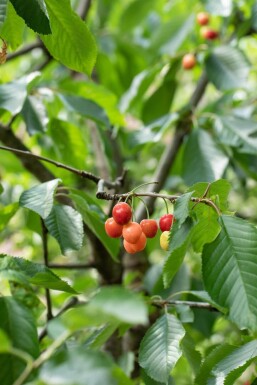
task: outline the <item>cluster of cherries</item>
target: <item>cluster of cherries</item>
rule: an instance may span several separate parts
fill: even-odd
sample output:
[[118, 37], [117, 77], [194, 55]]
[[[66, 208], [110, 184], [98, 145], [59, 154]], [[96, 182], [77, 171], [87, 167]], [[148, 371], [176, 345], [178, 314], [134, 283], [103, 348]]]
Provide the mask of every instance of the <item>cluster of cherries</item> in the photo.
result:
[[[158, 230], [158, 225], [155, 219], [143, 219], [140, 224], [132, 220], [132, 211], [131, 206], [124, 202], [119, 202], [113, 208], [112, 213], [112, 217], [106, 220], [105, 225], [105, 230], [108, 236], [114, 238], [118, 238], [122, 236], [124, 238], [123, 243], [125, 250], [131, 254], [141, 251], [145, 248], [147, 242], [147, 238], [154, 238]], [[168, 250], [169, 244], [169, 230], [171, 229], [174, 219], [172, 214], [166, 214], [161, 217], [159, 221], [159, 227], [162, 232], [160, 240], [161, 249]]]
[[[206, 40], [214, 40], [218, 38], [220, 33], [209, 26], [208, 26], [210, 19], [210, 17], [208, 13], [204, 12], [199, 12], [201, 13], [198, 13], [196, 18], [197, 22], [201, 27], [200, 31], [200, 35]], [[184, 69], [189, 70], [193, 68], [196, 64], [196, 58], [194, 54], [193, 53], [189, 53], [185, 55], [184, 55], [182, 59], [182, 66]]]

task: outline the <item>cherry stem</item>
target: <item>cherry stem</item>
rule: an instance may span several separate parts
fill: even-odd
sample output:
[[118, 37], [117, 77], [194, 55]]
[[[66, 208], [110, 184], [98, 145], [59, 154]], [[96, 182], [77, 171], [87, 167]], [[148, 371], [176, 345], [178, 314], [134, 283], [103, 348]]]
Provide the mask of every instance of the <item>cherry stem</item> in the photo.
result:
[[149, 211], [147, 206], [145, 202], [142, 198], [138, 197], [137, 197], [143, 204], [145, 208], [147, 215], [147, 219], [149, 219]]
[[165, 198], [162, 198], [165, 204], [167, 214], [169, 214], [169, 211], [167, 202]]
[[157, 184], [159, 183], [155, 181], [153, 182], [148, 182], [141, 184], [133, 189], [131, 190], [131, 194], [132, 193], [138, 189], [144, 186], [152, 184]]

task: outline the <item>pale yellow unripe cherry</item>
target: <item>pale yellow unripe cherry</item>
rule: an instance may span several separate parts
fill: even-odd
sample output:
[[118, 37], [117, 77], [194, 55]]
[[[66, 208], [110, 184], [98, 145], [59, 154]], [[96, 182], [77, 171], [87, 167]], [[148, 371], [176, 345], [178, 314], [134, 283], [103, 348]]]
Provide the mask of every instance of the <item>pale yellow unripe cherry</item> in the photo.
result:
[[163, 250], [167, 251], [169, 248], [169, 233], [171, 232], [167, 231], [165, 231], [161, 234], [160, 239], [160, 245]]

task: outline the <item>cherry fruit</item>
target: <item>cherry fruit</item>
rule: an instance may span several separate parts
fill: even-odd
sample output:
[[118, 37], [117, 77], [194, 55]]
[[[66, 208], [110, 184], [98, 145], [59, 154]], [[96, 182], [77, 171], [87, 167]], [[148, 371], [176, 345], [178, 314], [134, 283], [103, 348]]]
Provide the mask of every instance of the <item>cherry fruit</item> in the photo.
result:
[[134, 244], [127, 242], [124, 238], [123, 244], [126, 251], [130, 254], [134, 254], [134, 253], [142, 251], [145, 247], [147, 242], [147, 239], [144, 233], [142, 232], [140, 236], [138, 241]]
[[160, 230], [163, 232], [165, 231], [169, 231], [171, 229], [174, 219], [175, 221], [173, 214], [165, 214], [160, 218], [159, 223]]
[[136, 222], [131, 222], [123, 226], [122, 234], [124, 238], [128, 243], [135, 244], [139, 239], [142, 233], [142, 230], [140, 225]]
[[160, 245], [163, 250], [167, 251], [169, 248], [169, 231], [165, 231], [161, 234], [160, 239]]
[[202, 26], [207, 25], [209, 22], [209, 14], [205, 12], [200, 12], [199, 14], [198, 12], [196, 19], [198, 24]]
[[189, 53], [185, 55], [182, 60], [182, 67], [187, 70], [188, 70], [192, 69], [195, 65], [196, 63], [196, 59], [194, 55], [190, 53]]
[[110, 217], [112, 218], [107, 219], [105, 223], [105, 230], [108, 236], [112, 238], [117, 238], [121, 237], [123, 228], [123, 226], [115, 222], [114, 218]]
[[203, 27], [200, 32], [202, 37], [207, 40], [214, 40], [218, 38], [219, 34], [219, 32], [208, 27]]
[[140, 225], [143, 232], [147, 238], [151, 238], [155, 237], [156, 234], [158, 230], [158, 226], [156, 221], [152, 219], [145, 219], [140, 222]]
[[122, 202], [118, 203], [114, 206], [112, 211], [112, 215], [116, 223], [123, 225], [127, 224], [131, 219], [132, 217], [132, 210], [130, 206], [126, 203], [125, 202]]

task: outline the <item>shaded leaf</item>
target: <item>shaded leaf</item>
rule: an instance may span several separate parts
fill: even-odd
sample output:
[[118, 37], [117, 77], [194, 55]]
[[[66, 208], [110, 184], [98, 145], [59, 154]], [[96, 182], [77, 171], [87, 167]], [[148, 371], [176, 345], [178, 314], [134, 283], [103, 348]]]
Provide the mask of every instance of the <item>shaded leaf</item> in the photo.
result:
[[50, 24], [52, 33], [53, 34], [41, 37], [48, 50], [54, 58], [73, 70], [90, 75], [96, 60], [96, 45], [94, 39], [86, 25], [76, 13], [72, 10], [69, 0], [62, 0], [62, 3], [58, 0], [45, 0], [45, 1], [50, 19]]
[[194, 341], [190, 335], [189, 333], [186, 333], [185, 337], [183, 338], [181, 343], [181, 347], [183, 354], [186, 358], [190, 365], [194, 373], [197, 374], [199, 371], [201, 363], [201, 359], [202, 359], [200, 352], [195, 349], [195, 345]]
[[185, 221], [189, 215], [189, 204], [194, 191], [191, 191], [180, 196], [176, 201], [174, 207], [174, 216], [179, 225], [182, 225]]
[[241, 153], [251, 154], [256, 155], [257, 151], [257, 140], [256, 136], [257, 132], [256, 125], [256, 121], [248, 119], [243, 119], [238, 117], [230, 116], [225, 117], [220, 117], [215, 126], [219, 139], [223, 144], [228, 145], [234, 147]]
[[2, 231], [6, 226], [11, 219], [16, 213], [19, 207], [19, 205], [18, 203], [14, 203], [4, 207], [0, 207], [0, 231]]
[[45, 220], [45, 224], [49, 232], [58, 242], [60, 246], [61, 250], [64, 254], [69, 251], [78, 250], [82, 247], [83, 235], [83, 222], [80, 213], [69, 206], [61, 205], [54, 205], [50, 214]]
[[[39, 355], [39, 345], [36, 326], [32, 313], [21, 303], [16, 300], [12, 297], [0, 297], [0, 327], [6, 334], [11, 342], [13, 347], [25, 352], [35, 358]], [[1, 369], [0, 374], [0, 381], [1, 385], [12, 385], [22, 371], [24, 370], [26, 363], [17, 357], [7, 353], [0, 354], [0, 365]]]
[[109, 252], [113, 259], [117, 260], [117, 256], [120, 248], [120, 240], [111, 238], [107, 235], [105, 231], [104, 225], [103, 212], [99, 206], [97, 211], [95, 208], [96, 204], [93, 210], [92, 206], [88, 200], [87, 196], [80, 195], [72, 193], [68, 196], [75, 202], [76, 208], [81, 214], [85, 223], [87, 224], [90, 229], [103, 244], [107, 251]]
[[8, 46], [9, 46], [14, 50], [18, 48], [22, 43], [23, 39], [23, 34], [25, 27], [25, 23], [23, 19], [17, 15], [13, 6], [10, 1], [8, 1], [7, 10], [7, 15], [1, 29], [1, 37], [5, 39], [4, 40], [8, 42]]
[[206, 69], [209, 80], [215, 85], [217, 89], [222, 90], [227, 90], [246, 86], [248, 74], [249, 74], [250, 66], [249, 62], [245, 56], [242, 51], [237, 48], [229, 46], [219, 46], [214, 49], [206, 58]]
[[201, 366], [200, 369], [199, 373], [195, 379], [195, 385], [207, 385], [207, 382], [212, 370], [219, 361], [220, 361], [231, 353], [236, 349], [236, 347], [226, 344], [222, 344], [217, 347], [211, 351], [211, 353], [206, 357]]
[[149, 328], [140, 344], [139, 357], [139, 363], [141, 367], [143, 367], [148, 375], [157, 381], [163, 382], [167, 382], [169, 377], [170, 372], [175, 365], [182, 354], [180, 347], [181, 341], [185, 334], [185, 330], [179, 320], [174, 316], [170, 314], [164, 314]]
[[54, 196], [56, 189], [61, 181], [60, 179], [56, 179], [49, 181], [33, 187], [31, 189], [27, 190], [22, 193], [20, 198], [19, 203], [21, 207], [25, 207], [37, 213], [44, 219], [48, 217], [53, 207], [54, 201]]
[[59, 96], [62, 101], [69, 110], [74, 111], [105, 126], [110, 128], [110, 123], [104, 109], [94, 102], [90, 100], [80, 97], [72, 95], [69, 95], [59, 94]]
[[246, 327], [256, 329], [257, 321], [257, 290], [256, 286], [257, 274], [257, 229], [251, 224], [241, 219], [225, 215], [220, 218], [221, 231], [218, 237], [211, 243], [206, 245], [203, 250], [203, 278], [206, 289], [214, 301], [224, 307], [229, 309], [229, 318], [241, 328]]
[[147, 308], [146, 304], [141, 297], [135, 294], [128, 290], [118, 286], [113, 286], [111, 287], [105, 287], [101, 289], [91, 301], [91, 306], [98, 308], [103, 312], [110, 315], [121, 322], [133, 324], [148, 324]]
[[27, 98], [26, 98], [21, 112], [25, 121], [28, 132], [32, 135], [39, 132], [44, 132], [46, 129], [46, 125], [48, 121], [48, 119], [46, 115], [45, 109], [42, 102], [34, 96], [27, 96]]
[[6, 18], [7, 10], [7, 8], [8, 0], [0, 0], [0, 28], [1, 28]]
[[44, 12], [43, 8], [40, 5], [40, 3], [43, 4], [43, 0], [30, 0], [29, 8], [24, 0], [10, 0], [12, 3], [18, 15], [24, 19], [29, 28], [33, 29], [35, 32], [43, 34], [50, 34], [51, 30], [48, 17], [46, 11]]
[[190, 241], [191, 235], [194, 225], [192, 219], [188, 217], [188, 219], [179, 227], [178, 222], [175, 222], [170, 232], [169, 247], [170, 253], [165, 262], [163, 269], [163, 276], [164, 286], [168, 287], [177, 271], [178, 271], [182, 263], [185, 256], [188, 245]]
[[191, 185], [194, 183], [202, 181], [207, 182], [212, 182], [222, 177], [227, 166], [229, 160], [227, 156], [218, 146], [210, 134], [202, 129], [197, 129], [192, 132], [189, 137], [185, 147], [183, 162], [183, 176], [187, 184]]
[[[14, 277], [22, 280], [24, 276], [24, 278], [30, 283], [46, 288], [51, 289], [58, 290], [70, 293], [76, 293], [68, 284], [55, 274], [47, 267], [41, 264], [35, 263], [25, 259], [16, 257], [8, 256], [4, 254], [0, 254], [0, 273], [7, 273], [10, 277], [14, 273]], [[20, 275], [18, 277], [16, 273]]]
[[69, 350], [63, 350], [54, 355], [49, 361], [45, 363], [40, 371], [39, 376], [40, 380], [43, 381], [49, 385], [72, 385], [70, 384], [83, 385], [87, 384], [94, 385], [133, 385], [132, 381], [125, 375], [119, 367], [115, 365], [109, 356], [105, 353], [92, 350], [87, 350], [80, 348], [76, 348]]

